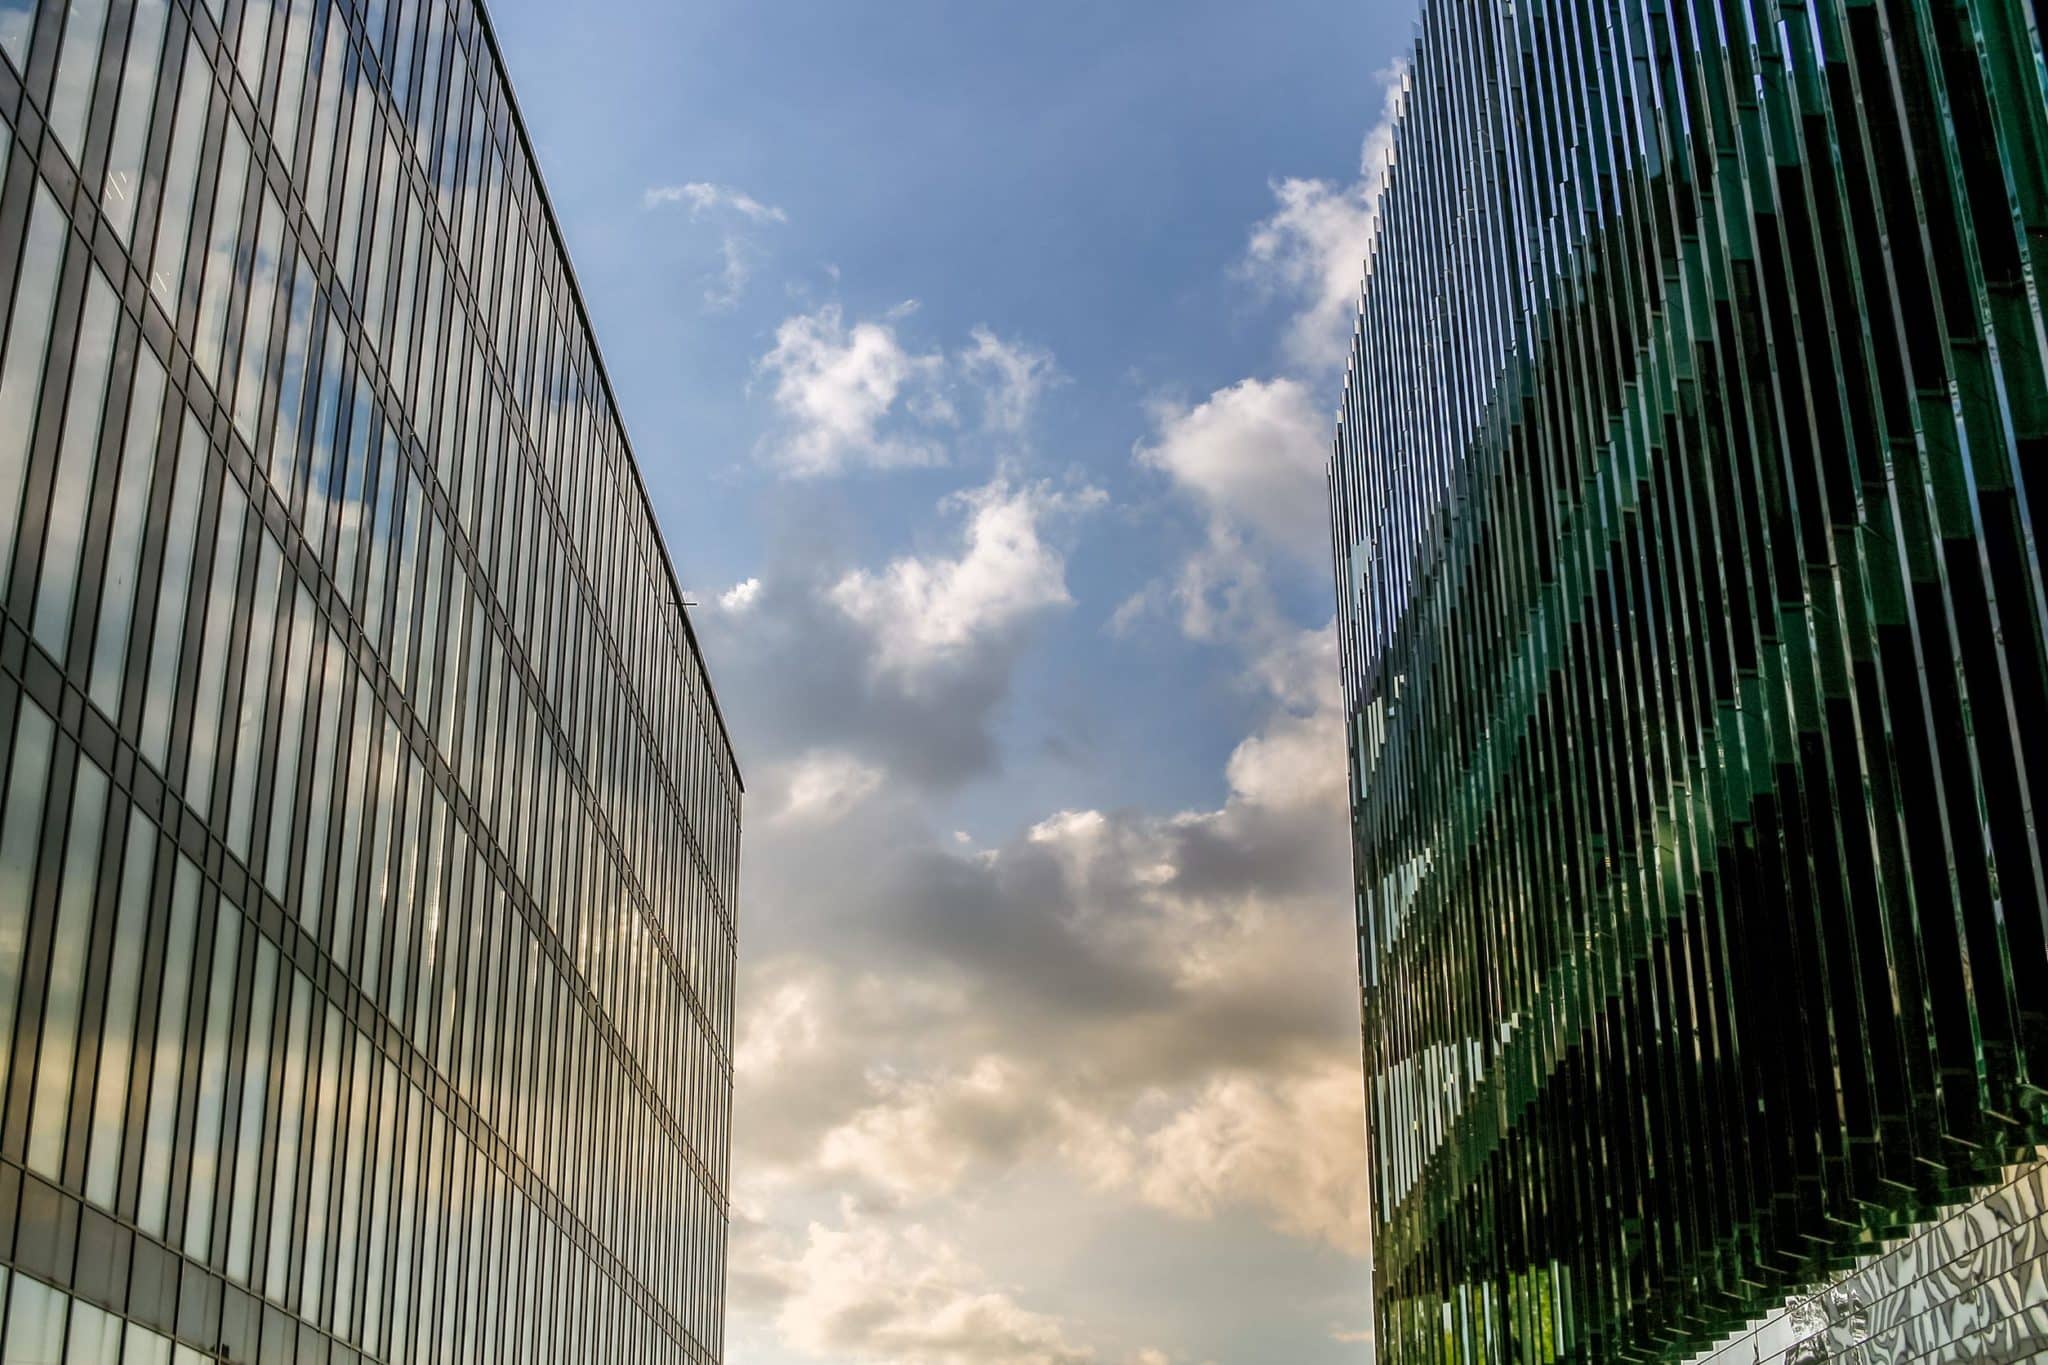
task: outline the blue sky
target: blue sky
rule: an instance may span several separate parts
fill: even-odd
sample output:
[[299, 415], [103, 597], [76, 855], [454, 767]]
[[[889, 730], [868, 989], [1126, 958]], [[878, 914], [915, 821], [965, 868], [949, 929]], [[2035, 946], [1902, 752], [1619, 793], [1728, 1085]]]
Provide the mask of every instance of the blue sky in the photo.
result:
[[1342, 780], [1319, 471], [1372, 204], [1391, 67], [1412, 36], [1409, 4], [1263, 3], [544, 3], [498, 0], [493, 21], [679, 576], [701, 602], [697, 621], [748, 780], [730, 1358], [748, 1363], [1335, 1360], [1364, 1358], [1363, 1191]]

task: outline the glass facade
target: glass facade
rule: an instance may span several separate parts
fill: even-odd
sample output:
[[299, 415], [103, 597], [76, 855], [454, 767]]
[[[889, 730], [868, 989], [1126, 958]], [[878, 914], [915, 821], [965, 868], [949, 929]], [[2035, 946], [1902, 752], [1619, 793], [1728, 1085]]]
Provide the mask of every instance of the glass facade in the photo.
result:
[[0, 1267], [0, 1361], [713, 1362], [721, 1356], [740, 778], [484, 16], [473, 0], [0, 0]]
[[1419, 25], [1339, 416], [1330, 484], [1351, 764], [1380, 1352], [1389, 1361], [1667, 1360], [1704, 1352], [1803, 1293], [1979, 1208], [2021, 1209], [2024, 1255], [2007, 1265], [1955, 1241], [1954, 1275], [2010, 1277], [1963, 1312], [1920, 1314], [1931, 1288], [1895, 1310], [1929, 1334], [1882, 1358], [2041, 1358], [1997, 1322], [2048, 1303], [2048, 1230], [2039, 1201], [1975, 1202], [2048, 1154], [2048, 850], [2034, 792], [2048, 800], [2048, 605], [2027, 487], [2048, 447], [2048, 343], [2034, 249], [2048, 244], [2048, 100], [2035, 0], [1431, 0]]

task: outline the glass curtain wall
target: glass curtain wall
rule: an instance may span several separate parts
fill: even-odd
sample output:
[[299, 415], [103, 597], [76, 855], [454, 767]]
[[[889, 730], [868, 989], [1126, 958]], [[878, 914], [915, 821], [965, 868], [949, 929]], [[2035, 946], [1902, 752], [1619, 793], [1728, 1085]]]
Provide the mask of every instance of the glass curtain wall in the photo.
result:
[[2048, 604], [2027, 486], [2048, 447], [2048, 350], [2035, 248], [2048, 249], [2048, 107], [2032, 0], [1430, 0], [1410, 65], [1334, 443], [1330, 488], [1351, 760], [1380, 1352], [1392, 1361], [1660, 1360], [1698, 1350], [2041, 1158], [2048, 1137], [2048, 849], [2037, 805], [2048, 796]]
[[0, 1265], [0, 1357], [8, 1361], [717, 1361], [721, 1355], [740, 777], [482, 11], [467, 0], [0, 0]]

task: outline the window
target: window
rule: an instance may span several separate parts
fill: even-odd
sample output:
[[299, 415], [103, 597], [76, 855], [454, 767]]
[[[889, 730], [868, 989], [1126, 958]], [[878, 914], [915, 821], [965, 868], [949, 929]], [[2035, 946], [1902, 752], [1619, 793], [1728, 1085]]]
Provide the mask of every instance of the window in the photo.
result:
[[197, 1061], [198, 1071], [197, 1103], [191, 1142], [191, 1161], [182, 1244], [186, 1254], [205, 1261], [211, 1257], [215, 1207], [215, 1183], [218, 1178], [232, 1019], [237, 991], [238, 952], [243, 919], [237, 908], [223, 898], [217, 901], [204, 1022]]
[[[244, 1055], [235, 1153], [233, 1163], [234, 1194], [231, 1201], [226, 1263], [229, 1276], [246, 1286], [250, 1284], [252, 1245], [258, 1206], [276, 1199], [276, 1190], [263, 1181], [260, 1158], [267, 1128], [266, 1094], [271, 1068], [271, 1040], [274, 1029], [278, 983], [278, 954], [268, 939], [257, 939], [253, 983], [249, 995], [249, 1028]], [[288, 1092], [280, 1102], [287, 1109], [292, 1102]]]
[[197, 171], [212, 85], [210, 65], [196, 39], [188, 43], [171, 137], [171, 152], [163, 183], [163, 195], [151, 264], [150, 289], [167, 312], [176, 318], [194, 199], [199, 188]]
[[94, 88], [99, 74], [99, 53], [107, 17], [107, 0], [69, 0], [54, 82], [48, 101], [49, 124], [74, 163], [81, 161], [83, 140]]
[[160, 996], [158, 1000], [153, 1050], [149, 1058], [151, 1077], [137, 1220], [143, 1230], [160, 1238], [166, 1237], [172, 1160], [183, 1063], [187, 1048], [187, 1012], [199, 945], [196, 939], [201, 880], [197, 867], [181, 854], [176, 859]]
[[[45, 792], [51, 763], [54, 725], [50, 717], [26, 697], [19, 703], [11, 767], [5, 791], [4, 825], [0, 825], [0, 1036], [11, 1037], [22, 975], [31, 895], [35, 884], [36, 862], [42, 831]], [[0, 1084], [5, 1082], [13, 1048], [0, 1048]]]
[[185, 799], [202, 815], [210, 812], [223, 722], [222, 709], [232, 647], [248, 506], [239, 484], [233, 478], [223, 478], [196, 663], [196, 675], [185, 784]]
[[121, 1158], [121, 1146], [131, 1079], [143, 952], [147, 940], [153, 873], [158, 841], [158, 828], [137, 810], [130, 813], [106, 991], [85, 1186], [86, 1198], [105, 1209], [114, 1209]]
[[71, 790], [71, 814], [57, 892], [54, 932], [46, 982], [40, 1046], [29, 1126], [27, 1166], [55, 1182], [61, 1178], [78, 1044], [79, 1015], [86, 983], [86, 962], [97, 898], [100, 843], [107, 811], [108, 777], [93, 764], [81, 756]]
[[163, 766], [177, 687], [176, 683], [194, 555], [193, 543], [203, 480], [208, 468], [205, 434], [194, 416], [187, 411], [176, 454], [176, 465], [158, 579], [158, 595], [144, 696], [141, 750], [159, 767]]
[[125, 245], [129, 241], [140, 195], [143, 162], [156, 95], [158, 69], [163, 49], [168, 0], [136, 0], [122, 73], [117, 114], [101, 198], [102, 213]]
[[143, 522], [151, 495], [166, 377], [153, 352], [145, 345], [139, 346], [129, 403], [102, 579], [100, 613], [96, 627], [89, 694], [102, 711], [110, 716], [118, 714], [129, 646], [129, 633], [138, 585], [138, 570], [144, 534]]
[[65, 216], [45, 186], [38, 183], [26, 235], [4, 355], [0, 355], [0, 588], [4, 588], [10, 576], [28, 455], [36, 421], [36, 402], [42, 385], [57, 285], [66, 237]]
[[44, 528], [43, 567], [32, 625], [37, 639], [52, 656], [62, 661], [66, 656], [89, 494], [93, 484], [119, 309], [117, 297], [96, 265], [88, 273], [88, 291], [73, 356], [71, 378], [49, 511]]

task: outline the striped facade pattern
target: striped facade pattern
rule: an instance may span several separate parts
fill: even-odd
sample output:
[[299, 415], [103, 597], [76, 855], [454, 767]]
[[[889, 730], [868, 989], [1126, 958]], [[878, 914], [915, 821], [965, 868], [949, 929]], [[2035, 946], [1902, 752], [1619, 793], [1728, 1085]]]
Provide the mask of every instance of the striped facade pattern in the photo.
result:
[[1388, 1361], [1659, 1360], [1691, 1355], [1995, 1182], [2048, 1136], [2048, 854], [2035, 804], [2048, 798], [2048, 604], [2030, 508], [2048, 445], [2048, 350], [2036, 249], [2048, 244], [2048, 112], [2037, 0], [1430, 0], [1410, 66], [1334, 444], [1330, 487], [1351, 756], [1380, 1352]]
[[740, 777], [485, 16], [474, 0], [0, 0], [0, 1361], [62, 1363], [714, 1362], [722, 1358]]

